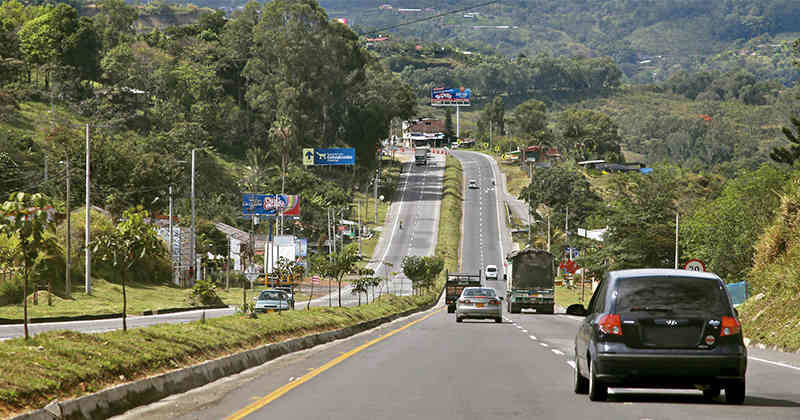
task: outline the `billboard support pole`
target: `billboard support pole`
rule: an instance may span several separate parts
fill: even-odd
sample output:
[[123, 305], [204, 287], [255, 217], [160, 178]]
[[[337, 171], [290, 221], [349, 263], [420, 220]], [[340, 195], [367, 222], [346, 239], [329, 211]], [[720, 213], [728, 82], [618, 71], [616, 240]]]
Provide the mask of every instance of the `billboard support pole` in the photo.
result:
[[458, 141], [460, 141], [460, 108], [457, 104], [456, 107], [457, 131], [456, 136]]

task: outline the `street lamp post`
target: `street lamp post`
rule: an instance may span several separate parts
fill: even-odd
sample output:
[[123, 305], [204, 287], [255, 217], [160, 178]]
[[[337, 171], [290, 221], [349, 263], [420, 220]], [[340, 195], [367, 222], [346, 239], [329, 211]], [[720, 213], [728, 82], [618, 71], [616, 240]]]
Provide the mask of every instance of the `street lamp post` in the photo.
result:
[[196, 217], [195, 194], [195, 180], [196, 158], [196, 149], [192, 149], [191, 160], [191, 170], [192, 174], [191, 179], [191, 257], [192, 259], [191, 264], [195, 277], [196, 282], [199, 278], [199, 271], [197, 266], [196, 255]]

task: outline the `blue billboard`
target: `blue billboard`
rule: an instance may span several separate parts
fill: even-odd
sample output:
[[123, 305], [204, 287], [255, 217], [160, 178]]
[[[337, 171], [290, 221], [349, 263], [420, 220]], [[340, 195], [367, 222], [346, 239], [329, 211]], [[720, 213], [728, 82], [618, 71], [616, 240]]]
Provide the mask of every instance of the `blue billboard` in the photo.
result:
[[308, 148], [303, 150], [303, 159], [304, 165], [319, 165], [323, 166], [340, 165], [355, 165], [355, 148], [327, 148], [323, 149], [317, 148], [312, 149]]
[[288, 204], [288, 198], [286, 195], [262, 194], [242, 194], [242, 214], [246, 216], [255, 215], [263, 215], [272, 216], [277, 215], [280, 210], [286, 208]]
[[431, 106], [470, 106], [470, 89], [462, 87], [458, 88], [448, 88], [441, 87], [437, 88], [432, 88], [431, 95]]

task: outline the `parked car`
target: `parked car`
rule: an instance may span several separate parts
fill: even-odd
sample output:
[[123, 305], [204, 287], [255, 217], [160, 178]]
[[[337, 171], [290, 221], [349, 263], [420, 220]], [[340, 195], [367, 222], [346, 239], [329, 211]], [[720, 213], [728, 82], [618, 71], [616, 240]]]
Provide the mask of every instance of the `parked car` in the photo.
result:
[[295, 299], [293, 295], [292, 288], [293, 287], [287, 286], [275, 286], [274, 289], [282, 291], [287, 295], [287, 299], [289, 300], [289, 305], [291, 309], [294, 309], [295, 303]]
[[498, 296], [495, 289], [482, 287], [465, 287], [456, 303], [456, 322], [460, 323], [464, 319], [470, 318], [475, 319], [493, 319], [498, 323], [502, 323], [502, 310], [501, 301], [503, 298]]
[[256, 301], [254, 311], [257, 312], [270, 312], [290, 309], [290, 303], [289, 296], [283, 291], [275, 289], [268, 289], [260, 292], [258, 296], [254, 298]]
[[487, 280], [490, 279], [497, 280], [498, 276], [498, 270], [496, 265], [487, 265], [485, 271], [485, 277]]
[[609, 272], [596, 289], [586, 309], [579, 304], [568, 306], [567, 314], [585, 316], [575, 338], [575, 354], [574, 391], [580, 394], [588, 394], [591, 401], [605, 401], [609, 387], [662, 388], [695, 388], [701, 390], [705, 399], [715, 399], [724, 388], [726, 403], [741, 404], [745, 397], [745, 377], [747, 365], [747, 352], [740, 323], [721, 279], [712, 273], [665, 269], [638, 269]]

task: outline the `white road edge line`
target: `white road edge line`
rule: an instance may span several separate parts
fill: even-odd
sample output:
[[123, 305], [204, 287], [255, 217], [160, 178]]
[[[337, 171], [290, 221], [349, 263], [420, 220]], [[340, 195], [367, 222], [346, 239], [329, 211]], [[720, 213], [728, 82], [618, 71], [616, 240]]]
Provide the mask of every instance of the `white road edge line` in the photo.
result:
[[762, 359], [750, 356], [748, 356], [748, 359], [758, 361], [763, 363], [770, 364], [786, 368], [795, 370], [800, 371], [800, 367], [795, 366], [783, 363], [771, 361], [770, 360]]
[[576, 365], [574, 361], [572, 360], [567, 360], [566, 363], [574, 369], [576, 368]]
[[542, 343], [544, 342], [538, 344], [542, 345], [541, 346], [545, 347], [549, 347], [550, 346], [546, 343]]
[[552, 352], [558, 355], [564, 355], [565, 353], [559, 350], [555, 349], [551, 349]]
[[533, 340], [537, 340], [538, 339], [534, 336], [532, 335], [528, 336]]
[[527, 333], [529, 331], [525, 329], [520, 330], [524, 333]]

